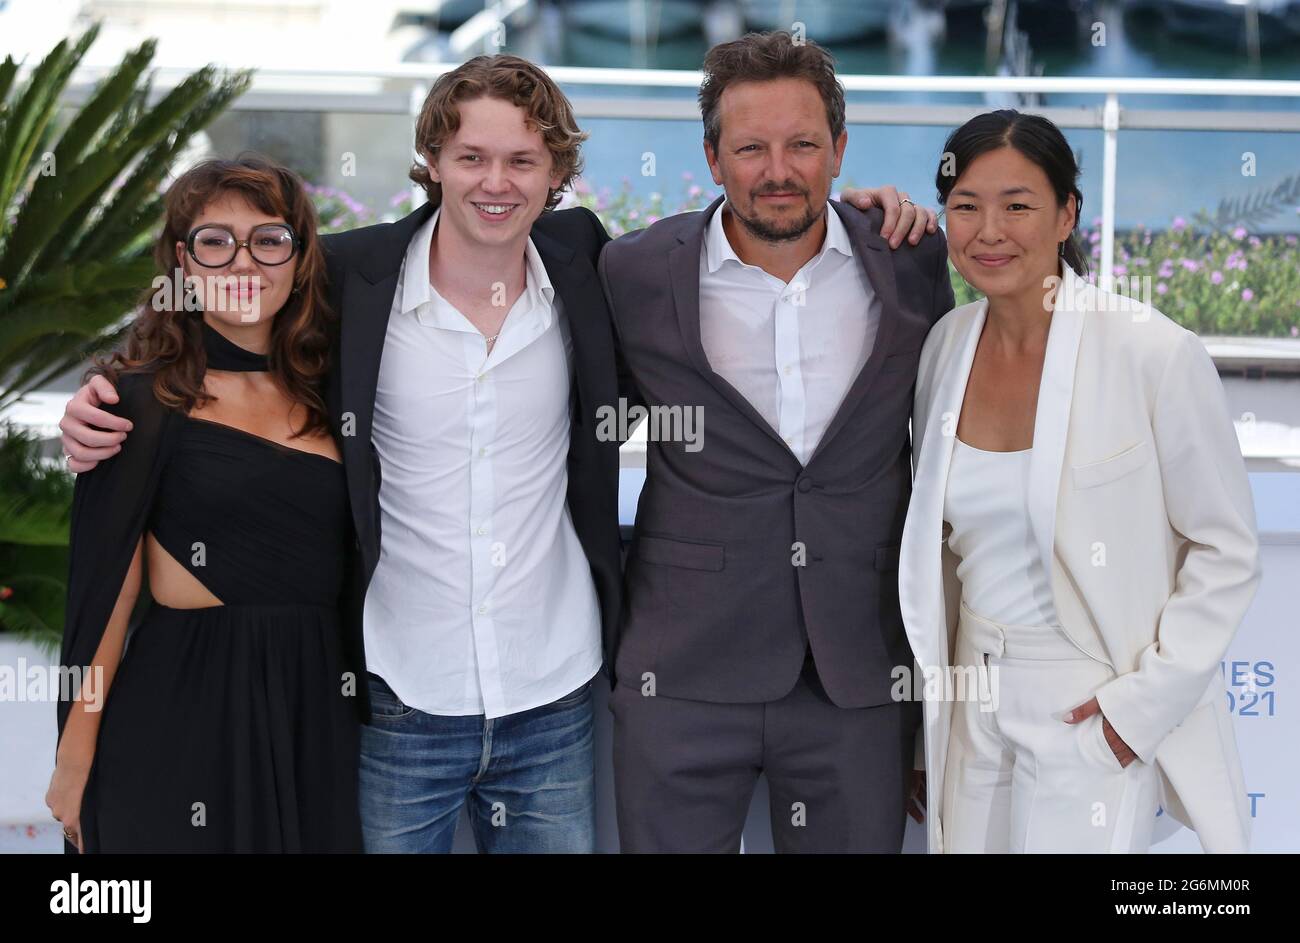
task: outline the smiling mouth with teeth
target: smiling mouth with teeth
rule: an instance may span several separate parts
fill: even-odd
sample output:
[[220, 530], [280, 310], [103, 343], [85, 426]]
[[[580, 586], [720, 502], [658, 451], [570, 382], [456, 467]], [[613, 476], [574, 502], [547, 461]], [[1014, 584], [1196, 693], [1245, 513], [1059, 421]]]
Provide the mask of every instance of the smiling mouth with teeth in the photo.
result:
[[473, 203], [477, 208], [491, 215], [502, 215], [514, 208], [514, 204], [497, 204]]

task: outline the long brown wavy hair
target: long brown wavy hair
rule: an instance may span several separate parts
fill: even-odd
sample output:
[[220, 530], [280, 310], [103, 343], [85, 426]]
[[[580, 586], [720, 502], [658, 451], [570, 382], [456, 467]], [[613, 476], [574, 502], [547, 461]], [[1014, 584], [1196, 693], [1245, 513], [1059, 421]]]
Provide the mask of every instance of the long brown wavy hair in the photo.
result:
[[[175, 245], [185, 241], [193, 222], [213, 200], [236, 193], [260, 211], [286, 220], [300, 239], [291, 295], [273, 318], [268, 359], [269, 373], [293, 403], [303, 406], [307, 416], [297, 435], [328, 432], [330, 428], [322, 393], [336, 321], [325, 294], [325, 262], [317, 233], [318, 215], [301, 179], [289, 169], [258, 155], [244, 154], [233, 160], [205, 160], [181, 174], [165, 195], [165, 222], [153, 251], [158, 270], [170, 286], [177, 264]], [[216, 399], [203, 390], [206, 356], [202, 338], [202, 311], [174, 310], [174, 292], [150, 287], [140, 302], [140, 310], [127, 333], [124, 348], [97, 360], [92, 372], [103, 372], [114, 384], [121, 373], [153, 373], [153, 394], [163, 405], [189, 412]]]

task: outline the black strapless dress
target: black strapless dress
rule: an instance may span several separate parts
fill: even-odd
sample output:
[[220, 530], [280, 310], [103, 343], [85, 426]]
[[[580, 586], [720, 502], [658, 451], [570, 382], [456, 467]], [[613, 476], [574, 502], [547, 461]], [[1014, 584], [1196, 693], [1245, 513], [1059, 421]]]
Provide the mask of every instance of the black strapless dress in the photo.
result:
[[[167, 552], [224, 603], [220, 606], [176, 610], [153, 602], [131, 635], [105, 704], [95, 756], [80, 812], [83, 841], [87, 852], [316, 852], [361, 850], [357, 789], [358, 733], [355, 674], [344, 658], [339, 604], [350, 528], [343, 466], [327, 457], [291, 448], [232, 427], [173, 413], [158, 440], [165, 458], [158, 465], [141, 522]], [[89, 522], [73, 520], [84, 541]], [[121, 452], [104, 466], [126, 455], [134, 430]]]

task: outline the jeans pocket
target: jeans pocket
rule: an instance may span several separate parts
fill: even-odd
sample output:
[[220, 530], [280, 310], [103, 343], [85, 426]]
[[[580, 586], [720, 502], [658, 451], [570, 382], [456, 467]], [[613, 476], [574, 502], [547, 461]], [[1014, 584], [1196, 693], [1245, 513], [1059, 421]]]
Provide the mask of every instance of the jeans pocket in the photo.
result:
[[382, 718], [387, 720], [402, 719], [409, 716], [415, 712], [415, 708], [404, 705], [385, 681], [377, 675], [368, 672], [367, 677], [370, 697], [371, 713], [373, 718]]
[[573, 691], [566, 695], [552, 702], [549, 706], [556, 708], [562, 708], [574, 706], [582, 702], [589, 697], [592, 682], [589, 680]]

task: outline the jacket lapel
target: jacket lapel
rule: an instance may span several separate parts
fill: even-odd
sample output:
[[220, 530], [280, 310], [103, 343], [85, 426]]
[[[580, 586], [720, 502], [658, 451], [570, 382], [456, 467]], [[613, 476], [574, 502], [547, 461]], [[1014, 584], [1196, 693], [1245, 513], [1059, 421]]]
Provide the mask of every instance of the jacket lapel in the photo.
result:
[[920, 389], [918, 399], [926, 404], [923, 414], [918, 409], [913, 418], [913, 436], [921, 436], [910, 507], [903, 536], [900, 567], [900, 601], [914, 654], [922, 666], [947, 665], [946, 601], [943, 597], [942, 554], [937, 545], [943, 541], [943, 508], [957, 424], [977, 345], [985, 321], [987, 301], [980, 301], [961, 329], [956, 329], [948, 344], [948, 354], [933, 367], [933, 395]]
[[574, 423], [579, 426], [584, 425], [588, 416], [594, 417], [599, 397], [593, 386], [593, 369], [584, 366], [613, 361], [613, 344], [607, 317], [587, 318], [588, 312], [605, 312], [604, 296], [592, 265], [569, 248], [534, 226], [530, 236], [563, 307], [573, 346], [576, 378]]
[[356, 441], [368, 452], [379, 368], [398, 276], [410, 239], [434, 212], [434, 207], [427, 203], [406, 217], [379, 231], [373, 241], [360, 251], [350, 267], [357, 276], [346, 279], [342, 298], [341, 325], [342, 348], [340, 361], [342, 397], [341, 410], [354, 412], [357, 418]]
[[669, 253], [669, 274], [680, 332], [691, 363], [708, 382], [741, 413], [777, 443], [794, 459], [794, 455], [776, 430], [772, 428], [745, 397], [711, 368], [702, 344], [700, 326], [700, 259], [704, 236], [713, 214], [717, 212], [724, 198], [720, 197], [697, 218], [693, 228], [683, 237], [677, 237], [680, 244]]
[[[871, 353], [849, 389], [809, 460], [810, 465], [846, 423], [870, 389], [889, 350], [898, 314], [898, 296], [893, 264], [887, 241], [868, 225], [866, 215], [855, 209], [847, 210], [834, 200], [826, 204], [840, 216], [850, 236], [855, 258], [863, 270], [880, 304], [880, 320]], [[868, 315], [864, 308], [859, 313], [863, 318]]]
[[1037, 401], [1027, 497], [1030, 523], [1044, 572], [1050, 575], [1054, 570], [1054, 543], [1057, 512], [1061, 496], [1062, 470], [1068, 435], [1077, 359], [1084, 322], [1084, 294], [1089, 287], [1065, 265], [1065, 275], [1057, 291], [1049, 331]]
[[376, 465], [371, 436], [377, 381], [395, 289], [408, 244], [420, 226], [431, 216], [435, 209], [427, 203], [403, 219], [365, 234], [350, 234], [338, 251], [348, 253], [340, 304], [339, 409], [342, 435], [342, 449], [355, 530], [367, 574], [372, 573], [379, 559], [379, 536]]

